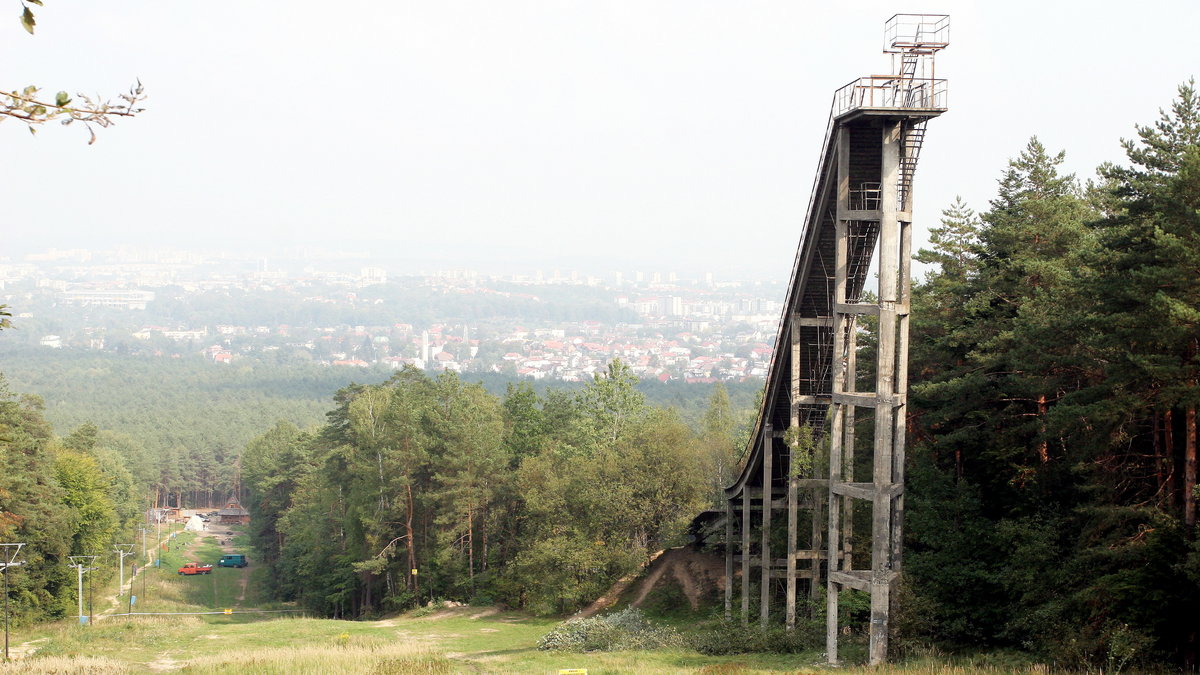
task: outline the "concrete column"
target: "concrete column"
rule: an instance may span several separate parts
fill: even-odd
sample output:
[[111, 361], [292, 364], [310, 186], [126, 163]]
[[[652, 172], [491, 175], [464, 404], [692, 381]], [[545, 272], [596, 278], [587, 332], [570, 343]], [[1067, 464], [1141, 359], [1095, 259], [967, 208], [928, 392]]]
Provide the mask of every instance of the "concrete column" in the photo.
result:
[[[855, 425], [856, 415], [856, 405], [845, 405], [842, 480], [846, 482], [854, 482], [856, 443]], [[843, 569], [852, 569], [854, 525], [853, 515], [855, 506], [855, 499], [847, 498], [842, 500], [842, 543], [839, 563]], [[857, 392], [857, 335], [856, 331], [857, 317], [852, 315], [847, 317], [848, 326], [846, 332], [846, 375], [844, 383], [844, 392]]]
[[741, 612], [743, 625], [748, 623], [749, 605], [750, 555], [750, 505], [749, 486], [744, 486], [741, 493], [742, 500], [741, 539]]
[[[785, 625], [787, 630], [793, 630], [795, 626], [797, 582], [796, 575], [796, 562], [798, 515], [798, 490], [794, 450], [789, 447], [789, 459], [787, 467], [787, 516]], [[796, 428], [800, 425], [799, 410], [799, 399], [801, 383], [801, 358], [800, 322], [793, 319], [789, 327], [790, 341], [791, 383], [790, 428]]]
[[730, 620], [732, 613], [733, 571], [734, 542], [733, 533], [733, 517], [732, 502], [728, 497], [725, 501], [725, 578], [724, 601], [724, 615], [726, 620]]
[[[893, 481], [900, 489], [893, 503], [892, 544], [892, 566], [895, 573], [902, 571], [902, 559], [904, 512], [905, 499], [903, 489], [905, 478], [906, 429], [909, 340], [909, 325], [911, 302], [911, 267], [912, 223], [900, 222], [899, 287], [897, 348], [897, 367], [895, 381], [896, 404], [894, 408], [893, 463]], [[911, 186], [908, 199], [911, 205]]]
[[[797, 569], [796, 556], [797, 548], [796, 544], [798, 523], [798, 493], [797, 478], [793, 475], [788, 478], [787, 500], [788, 520], [787, 530], [786, 593], [785, 624], [787, 630], [793, 630], [795, 626], [797, 583], [796, 575]], [[812, 580], [815, 584], [816, 577]], [[789, 473], [792, 471], [789, 465]]]
[[882, 154], [882, 196], [879, 247], [879, 321], [876, 374], [873, 476], [874, 490], [872, 526], [872, 564], [870, 580], [871, 610], [868, 656], [869, 665], [879, 665], [886, 660], [890, 602], [892, 539], [892, 510], [894, 414], [893, 408], [895, 387], [899, 243], [897, 189], [899, 170], [901, 122], [891, 122], [884, 128]]
[[762, 493], [761, 546], [760, 557], [761, 565], [760, 600], [760, 623], [763, 630], [768, 626], [769, 614], [771, 559], [770, 541], [772, 509], [773, 435], [773, 426], [764, 422], [762, 442], [763, 471], [762, 478], [763, 484]]
[[[831, 407], [828, 509], [829, 515], [827, 550], [828, 570], [826, 589], [827, 621], [827, 661], [835, 665], [838, 660], [838, 603], [839, 589], [833, 578], [841, 542], [839, 517], [842, 497], [834, 492], [836, 486], [842, 479], [842, 464], [846, 405], [834, 402]], [[833, 311], [834, 305], [846, 302], [848, 254], [847, 221], [837, 218], [835, 225], [834, 289], [830, 307], [833, 319], [832, 340], [832, 391], [835, 395], [843, 391], [845, 383], [845, 319], [842, 313]], [[848, 127], [842, 126], [836, 131], [837, 211], [840, 215], [849, 208], [849, 161], [850, 133]]]

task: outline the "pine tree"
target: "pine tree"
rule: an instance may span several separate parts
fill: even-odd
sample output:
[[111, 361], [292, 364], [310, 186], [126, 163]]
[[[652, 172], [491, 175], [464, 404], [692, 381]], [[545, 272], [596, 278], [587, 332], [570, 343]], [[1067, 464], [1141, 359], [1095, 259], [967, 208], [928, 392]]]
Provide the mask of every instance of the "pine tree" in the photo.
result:
[[[917, 289], [913, 347], [915, 413], [923, 419], [918, 433], [954, 455], [955, 469], [995, 494], [1009, 494], [1008, 508], [1020, 510], [1022, 502], [1038, 502], [1042, 497], [1025, 493], [1024, 487], [1049, 474], [1038, 470], [1053, 459], [1046, 426], [1049, 409], [1068, 387], [1062, 380], [1073, 378], [1048, 357], [1070, 343], [1061, 339], [1069, 323], [1064, 320], [1063, 304], [1084, 268], [1078, 261], [1091, 244], [1083, 221], [1091, 214], [1074, 177], [1058, 173], [1064, 154], [1050, 155], [1035, 137], [1001, 175], [998, 195], [977, 222], [961, 202], [948, 209], [932, 250], [922, 252], [923, 258], [942, 267]], [[1053, 490], [1049, 482], [1041, 490]]]
[[[1192, 81], [1179, 87], [1178, 98], [1153, 126], [1137, 126], [1138, 139], [1123, 142], [1131, 167], [1103, 166], [1102, 175], [1109, 180], [1117, 211], [1098, 224], [1102, 246], [1099, 262], [1104, 301], [1096, 319], [1109, 327], [1096, 341], [1111, 359], [1109, 373], [1114, 389], [1129, 391], [1140, 405], [1151, 409], [1164, 440], [1155, 434], [1153, 443], [1160, 466], [1158, 492], [1173, 498], [1177, 490], [1182, 500], [1182, 517], [1189, 531], [1196, 525], [1197, 407], [1200, 403], [1200, 190], [1200, 99]], [[1184, 450], [1182, 458], [1168, 455], [1167, 448]], [[1181, 474], [1179, 484], [1169, 478]]]

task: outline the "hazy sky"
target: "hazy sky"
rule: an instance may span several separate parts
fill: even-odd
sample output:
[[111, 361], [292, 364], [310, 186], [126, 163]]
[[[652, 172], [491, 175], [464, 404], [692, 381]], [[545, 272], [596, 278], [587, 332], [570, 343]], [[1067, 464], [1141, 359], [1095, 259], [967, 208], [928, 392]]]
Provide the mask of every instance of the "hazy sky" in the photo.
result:
[[837, 8], [796, 0], [733, 0], [329, 2], [245, 0], [241, 2], [46, 0], [35, 37], [18, 24], [19, 3], [9, 0], [9, 20], [0, 20], [4, 87], [118, 93], [140, 76], [150, 96], [145, 114], [104, 131], [90, 148], [83, 129], [45, 127], [35, 138], [12, 120], [0, 126], [4, 160], [1, 257], [40, 248], [124, 244], [266, 251], [288, 242], [374, 252], [449, 267], [508, 260], [514, 268], [586, 265], [595, 269], [757, 270], [786, 278], [799, 236], [832, 92], [856, 76], [888, 71], [888, 58], [880, 53], [883, 22], [896, 11], [950, 13], [952, 45], [939, 57], [938, 74], [950, 79], [950, 112], [931, 124], [915, 185], [918, 225], [928, 225], [957, 193], [982, 210], [1006, 161], [1035, 133], [1052, 149], [1067, 149], [1069, 168], [1087, 177], [1099, 162], [1123, 159], [1118, 142], [1170, 103], [1179, 83], [1200, 72], [1200, 3], [1193, 0], [1127, 2], [927, 1], [918, 6], [859, 0]]

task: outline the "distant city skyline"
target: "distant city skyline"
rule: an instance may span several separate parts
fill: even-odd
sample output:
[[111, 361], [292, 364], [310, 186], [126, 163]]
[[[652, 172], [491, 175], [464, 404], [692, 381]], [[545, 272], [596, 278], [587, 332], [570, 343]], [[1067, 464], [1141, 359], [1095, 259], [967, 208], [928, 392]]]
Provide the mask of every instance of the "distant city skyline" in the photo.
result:
[[[295, 247], [280, 250], [239, 252], [216, 249], [188, 249], [177, 247], [122, 246], [93, 248], [78, 246], [69, 248], [18, 246], [8, 249], [0, 258], [0, 268], [26, 263], [47, 264], [78, 262], [95, 263], [98, 256], [124, 253], [126, 263], [152, 256], [155, 261], [189, 259], [193, 264], [205, 259], [216, 259], [256, 266], [259, 272], [277, 268], [293, 270], [298, 266], [318, 262], [348, 270], [377, 266], [393, 274], [428, 275], [451, 272], [499, 275], [523, 275], [533, 279], [539, 275], [549, 279], [559, 275], [566, 278], [576, 275], [602, 276], [611, 281], [613, 277], [622, 277], [629, 282], [652, 281], [657, 274], [663, 282], [688, 281], [775, 281], [782, 284], [786, 281], [759, 270], [717, 270], [688, 265], [688, 261], [647, 261], [643, 264], [627, 260], [554, 258], [539, 266], [535, 260], [509, 259], [503, 257], [471, 259], [463, 256], [454, 256], [441, 260], [427, 257], [410, 259], [381, 252]], [[675, 267], [663, 266], [675, 262], [684, 263]]]
[[741, 381], [765, 376], [780, 315], [783, 282], [721, 281], [711, 272], [691, 281], [670, 270], [642, 270], [598, 276], [562, 269], [503, 275], [460, 269], [392, 276], [382, 266], [339, 271], [340, 259], [321, 260], [299, 272], [272, 268], [263, 261], [238, 260], [238, 270], [213, 263], [229, 254], [203, 256], [169, 249], [99, 251], [72, 249], [37, 253], [18, 263], [0, 263], [0, 301], [10, 305], [19, 333], [10, 333], [6, 348], [30, 347], [135, 355], [150, 358], [202, 358], [218, 367], [236, 363], [301, 363], [337, 367], [414, 368], [573, 382], [588, 381], [619, 357], [640, 377], [661, 381]]

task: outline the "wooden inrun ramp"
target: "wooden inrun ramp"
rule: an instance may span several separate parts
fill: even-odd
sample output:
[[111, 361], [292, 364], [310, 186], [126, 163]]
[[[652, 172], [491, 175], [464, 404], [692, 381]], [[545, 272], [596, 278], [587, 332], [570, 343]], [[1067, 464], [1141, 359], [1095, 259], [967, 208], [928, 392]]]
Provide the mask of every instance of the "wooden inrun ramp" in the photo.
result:
[[[735, 614], [734, 595], [738, 591], [742, 619], [749, 622], [753, 603], [765, 628], [772, 600], [780, 592], [786, 597], [784, 625], [794, 628], [798, 593], [828, 604], [827, 660], [837, 663], [837, 594], [846, 587], [871, 593], [870, 660], [873, 665], [886, 659], [890, 591], [900, 569], [900, 538], [903, 516], [904, 422], [906, 399], [913, 179], [928, 121], [946, 111], [946, 81], [934, 78], [933, 56], [948, 44], [948, 17], [941, 15], [895, 15], [885, 25], [885, 52], [893, 55], [893, 74], [863, 77], [836, 91], [761, 406], [741, 475], [726, 491], [726, 510], [698, 518], [698, 528], [726, 542], [725, 603], [727, 616]], [[858, 340], [865, 316], [878, 323], [878, 339], [872, 363], [858, 363]], [[871, 532], [854, 532], [855, 508], [871, 508]], [[877, 290], [866, 294], [868, 280], [878, 279]], [[813, 443], [804, 443], [801, 430], [811, 431]], [[776, 513], [787, 525], [771, 526]]]

